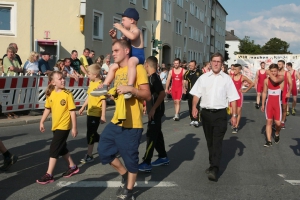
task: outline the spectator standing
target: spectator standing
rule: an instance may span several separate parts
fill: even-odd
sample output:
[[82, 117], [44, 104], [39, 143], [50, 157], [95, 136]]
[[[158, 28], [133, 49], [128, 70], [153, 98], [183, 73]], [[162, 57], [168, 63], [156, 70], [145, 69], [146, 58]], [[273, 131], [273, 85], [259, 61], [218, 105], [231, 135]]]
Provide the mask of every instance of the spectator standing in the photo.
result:
[[[18, 47], [16, 43], [11, 43], [10, 42], [9, 47], [13, 47], [15, 50], [15, 57], [17, 60], [20, 66], [22, 66], [22, 62], [20, 57], [17, 53], [18, 51]], [[3, 57], [3, 59], [4, 61], [4, 57], [8, 56], [7, 55], [6, 53]]]
[[105, 56], [101, 55], [100, 56], [96, 58], [94, 63], [97, 64], [101, 65], [99, 66], [102, 67], [103, 63], [104, 57]]
[[72, 50], [71, 55], [71, 65], [70, 65], [79, 75], [80, 73], [80, 71], [83, 67], [79, 59], [78, 58], [78, 52], [76, 50]]
[[3, 59], [3, 73], [7, 73], [5, 74], [12, 76], [16, 73], [18, 74], [19, 73], [23, 71], [18, 61], [15, 57], [15, 53], [16, 51], [14, 47], [8, 47], [7, 49], [7, 53], [5, 57]]
[[110, 55], [108, 54], [104, 59], [105, 64], [104, 62], [101, 68], [103, 71], [103, 75], [107, 76], [106, 75], [108, 74], [110, 63]]
[[48, 62], [50, 58], [50, 53], [46, 51], [45, 51], [41, 53], [42, 57], [38, 62], [38, 66], [39, 70], [40, 71], [42, 76], [48, 75], [47, 76], [52, 72], [50, 69], [49, 62]]
[[89, 66], [87, 59], [88, 55], [89, 57], [90, 50], [89, 48], [85, 48], [83, 52], [83, 55], [81, 55], [80, 60], [81, 63], [83, 67], [81, 69], [81, 74], [84, 75], [88, 75], [87, 70], [88, 64]]
[[94, 50], [90, 50], [90, 52], [87, 58], [88, 64], [88, 65], [92, 65], [94, 63], [93, 60], [93, 59], [95, 55], [95, 51]]
[[32, 51], [29, 56], [28, 60], [25, 63], [23, 69], [24, 73], [37, 75], [38, 73], [39, 75], [39, 69], [38, 64], [39, 54], [37, 52], [33, 51]]

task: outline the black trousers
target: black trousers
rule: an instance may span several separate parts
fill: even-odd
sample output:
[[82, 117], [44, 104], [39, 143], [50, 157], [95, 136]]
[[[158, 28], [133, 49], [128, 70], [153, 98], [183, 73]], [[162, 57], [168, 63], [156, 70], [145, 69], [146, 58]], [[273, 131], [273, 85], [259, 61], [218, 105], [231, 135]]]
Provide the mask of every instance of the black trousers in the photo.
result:
[[161, 129], [162, 127], [162, 123], [161, 121], [162, 115], [157, 116], [156, 114], [154, 117], [154, 120], [149, 121], [148, 124], [146, 136], [147, 136], [147, 142], [146, 151], [144, 156], [143, 159], [146, 163], [150, 164], [153, 156], [154, 148], [158, 153], [158, 157], [161, 158], [167, 157], [167, 152], [166, 154], [164, 139], [163, 134]]
[[200, 104], [199, 106], [200, 99], [197, 106], [198, 114], [197, 118], [194, 118], [192, 114], [192, 107], [193, 99], [193, 95], [190, 94], [188, 90], [187, 92], [188, 100], [189, 113], [191, 121], [198, 121], [199, 123], [200, 119]]
[[205, 109], [202, 109], [201, 114], [203, 128], [205, 135], [207, 143], [207, 145], [209, 153], [209, 159], [210, 167], [213, 167], [219, 169], [222, 151], [222, 142], [227, 129], [227, 114], [226, 109], [223, 109], [215, 112], [211, 112]]

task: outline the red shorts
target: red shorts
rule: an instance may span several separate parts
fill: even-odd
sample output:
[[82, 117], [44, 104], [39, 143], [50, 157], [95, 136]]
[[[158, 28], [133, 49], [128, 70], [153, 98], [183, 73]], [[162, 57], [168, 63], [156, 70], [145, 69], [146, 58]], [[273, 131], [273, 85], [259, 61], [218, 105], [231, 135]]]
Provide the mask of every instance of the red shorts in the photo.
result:
[[263, 91], [264, 84], [263, 86], [263, 84], [259, 84], [258, 82], [257, 86], [256, 91], [257, 89], [257, 93], [262, 93]]
[[273, 95], [275, 96], [268, 95], [268, 98], [266, 103], [265, 110], [266, 119], [273, 119], [277, 121], [281, 121], [282, 117], [282, 111], [280, 101], [280, 96], [278, 95]]
[[[241, 93], [239, 93], [240, 99], [236, 100], [237, 104], [237, 107], [242, 107], [243, 101], [243, 94]], [[231, 104], [230, 102], [230, 107], [232, 107]]]
[[293, 85], [291, 93], [292, 93], [292, 96], [297, 96], [298, 94], [297, 85]]
[[172, 87], [171, 96], [172, 94], [172, 99], [175, 100], [179, 100], [180, 101], [182, 97], [182, 89], [176, 89]]
[[288, 97], [287, 99], [286, 96], [287, 92], [282, 92], [281, 95], [282, 104], [286, 105], [288, 101]]

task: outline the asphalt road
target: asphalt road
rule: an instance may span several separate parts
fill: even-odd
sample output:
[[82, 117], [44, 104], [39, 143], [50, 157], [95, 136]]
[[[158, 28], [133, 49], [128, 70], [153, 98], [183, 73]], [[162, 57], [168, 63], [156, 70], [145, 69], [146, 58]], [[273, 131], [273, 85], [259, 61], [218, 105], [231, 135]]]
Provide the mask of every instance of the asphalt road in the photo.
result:
[[[186, 102], [182, 102], [181, 120], [177, 122], [172, 120], [174, 112], [173, 102], [166, 103], [166, 116], [163, 123], [163, 128], [168, 156], [170, 160], [170, 166], [153, 167], [152, 173], [138, 173], [139, 184], [135, 189], [135, 195], [137, 199], [148, 200], [168, 200], [231, 199], [299, 199], [300, 171], [299, 167], [300, 151], [300, 139], [298, 127], [300, 113], [295, 116], [288, 116], [286, 124], [287, 128], [281, 132], [281, 139], [280, 143], [269, 148], [262, 147], [265, 142], [264, 128], [265, 122], [264, 113], [254, 108], [254, 102], [246, 99], [244, 103], [241, 125], [241, 129], [238, 134], [232, 134], [229, 126], [223, 142], [223, 154], [218, 182], [209, 181], [204, 171], [208, 166], [208, 153], [202, 127], [197, 128], [189, 126], [188, 107]], [[97, 144], [94, 149], [95, 162], [88, 164], [80, 165], [80, 173], [69, 178], [62, 178], [61, 174], [65, 171], [67, 166], [62, 158], [58, 162], [54, 174], [55, 182], [45, 185], [40, 185], [34, 182], [46, 172], [48, 164], [49, 146], [51, 139], [50, 122], [46, 122], [46, 132], [40, 134], [38, 124], [32, 124], [0, 128], [0, 138], [12, 153], [19, 155], [19, 160], [8, 172], [0, 173], [0, 199], [99, 199], [104, 200], [115, 199], [116, 186], [122, 178], [108, 165], [101, 165], [96, 151]], [[79, 164], [86, 152], [85, 125], [85, 117], [78, 117], [79, 136], [75, 138], [69, 137], [68, 146], [74, 160]], [[146, 143], [144, 134], [140, 146], [140, 159], [144, 155]], [[113, 111], [107, 111], [107, 121], [111, 118]], [[103, 129], [105, 125], [100, 125], [99, 134]], [[143, 122], [146, 126], [146, 116]], [[250, 94], [249, 99], [253, 99]]]

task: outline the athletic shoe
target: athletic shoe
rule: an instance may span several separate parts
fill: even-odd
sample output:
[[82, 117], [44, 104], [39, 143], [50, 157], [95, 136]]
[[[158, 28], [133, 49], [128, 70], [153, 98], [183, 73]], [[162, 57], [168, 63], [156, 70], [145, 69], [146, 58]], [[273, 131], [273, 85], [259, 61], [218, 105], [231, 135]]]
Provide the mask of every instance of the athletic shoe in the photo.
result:
[[90, 156], [86, 154], [84, 158], [83, 159], [82, 158], [80, 162], [83, 163], [87, 163], [95, 161], [94, 160], [93, 156]]
[[280, 136], [275, 134], [274, 141], [275, 139], [275, 144], [278, 144], [280, 140]]
[[256, 109], [259, 109], [260, 105], [259, 107], [259, 104], [256, 103], [255, 105]]
[[237, 134], [238, 132], [238, 128], [233, 128], [232, 130], [232, 134]]
[[4, 162], [3, 164], [0, 168], [0, 170], [5, 171], [7, 171], [12, 165], [13, 164], [17, 162], [18, 158], [18, 156], [11, 154], [12, 155], [8, 158], [3, 160], [5, 161]]
[[217, 174], [215, 170], [213, 169], [209, 171], [208, 175], [208, 179], [212, 181], [215, 181], [217, 178]]
[[285, 129], [285, 123], [283, 122], [281, 122], [281, 129]]
[[132, 94], [130, 93], [125, 93], [124, 95], [124, 99], [130, 99], [132, 96]]
[[152, 168], [152, 165], [150, 164], [145, 163], [147, 162], [143, 162], [141, 163], [140, 163], [138, 167], [139, 171], [146, 172], [151, 172]]
[[90, 93], [92, 96], [97, 96], [98, 97], [104, 95], [106, 95], [108, 91], [106, 87], [102, 87], [104, 88], [98, 88], [94, 90]]
[[194, 121], [194, 125], [195, 127], [199, 127], [200, 125], [198, 121]]
[[191, 121], [190, 124], [190, 126], [194, 125], [195, 121]]
[[264, 146], [265, 147], [271, 147], [272, 146], [272, 142], [271, 141], [267, 141]]
[[133, 194], [133, 192], [129, 192], [126, 188], [123, 188], [121, 192], [121, 194], [117, 195], [117, 200], [135, 200], [135, 198]]
[[122, 191], [125, 186], [125, 180], [122, 176], [122, 179], [121, 184], [116, 193], [117, 197], [118, 196], [120, 195]]
[[79, 169], [76, 165], [75, 169], [73, 169], [69, 167], [69, 169], [61, 175], [64, 177], [67, 178], [72, 176], [73, 175], [78, 173], [79, 171]]
[[286, 116], [289, 116], [290, 115], [289, 111], [287, 111]]
[[43, 185], [54, 182], [54, 180], [53, 176], [52, 176], [47, 173], [45, 175], [40, 178], [41, 179], [36, 180], [36, 182]]
[[179, 114], [175, 114], [175, 116], [173, 118], [174, 121], [179, 121]]
[[167, 157], [163, 158], [159, 158], [150, 164], [153, 166], [160, 166], [164, 165], [165, 166], [169, 165], [170, 161]]
[[294, 108], [292, 110], [292, 115], [295, 116], [296, 112]]

